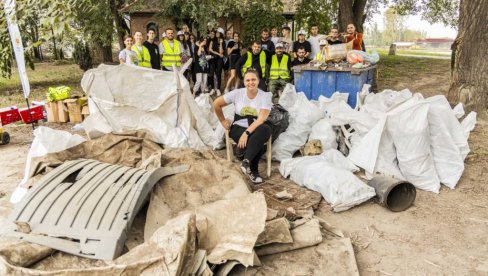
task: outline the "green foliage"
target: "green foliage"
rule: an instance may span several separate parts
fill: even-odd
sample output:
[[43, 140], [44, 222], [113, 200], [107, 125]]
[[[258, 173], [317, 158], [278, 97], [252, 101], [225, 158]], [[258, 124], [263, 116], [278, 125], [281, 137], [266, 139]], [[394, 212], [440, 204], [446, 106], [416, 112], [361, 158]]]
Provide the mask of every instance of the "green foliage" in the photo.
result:
[[251, 41], [255, 40], [259, 40], [262, 29], [267, 28], [274, 26], [279, 27], [283, 25], [287, 20], [282, 16], [283, 7], [281, 2], [275, 1], [267, 1], [267, 7], [262, 5], [264, 1], [262, 3], [256, 4], [250, 6], [249, 9], [242, 14], [243, 22], [242, 20], [243, 30], [243, 39], [244, 45], [250, 45]]
[[88, 69], [92, 68], [93, 65], [89, 47], [88, 44], [82, 41], [80, 41], [75, 44], [74, 52], [73, 50], [73, 56], [75, 63], [79, 65], [79, 66], [83, 71], [87, 71]]
[[460, 0], [391, 0], [393, 5], [400, 14], [421, 14], [423, 19], [427, 20], [430, 23], [439, 23], [456, 28], [458, 23], [459, 13]]
[[295, 17], [297, 23], [299, 27], [304, 29], [310, 32], [310, 25], [317, 24], [319, 29], [319, 34], [328, 34], [332, 26], [332, 21], [336, 18], [338, 10], [338, 0], [303, 0], [300, 5], [298, 5], [297, 13]]

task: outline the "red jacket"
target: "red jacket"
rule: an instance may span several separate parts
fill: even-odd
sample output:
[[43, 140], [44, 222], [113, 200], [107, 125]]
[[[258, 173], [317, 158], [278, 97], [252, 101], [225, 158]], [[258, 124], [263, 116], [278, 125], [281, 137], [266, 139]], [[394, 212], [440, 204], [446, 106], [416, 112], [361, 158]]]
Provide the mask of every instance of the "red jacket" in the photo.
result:
[[345, 43], [352, 41], [353, 41], [353, 50], [362, 50], [362, 44], [363, 34], [358, 32], [355, 32], [355, 33], [351, 35], [347, 35], [345, 38]]

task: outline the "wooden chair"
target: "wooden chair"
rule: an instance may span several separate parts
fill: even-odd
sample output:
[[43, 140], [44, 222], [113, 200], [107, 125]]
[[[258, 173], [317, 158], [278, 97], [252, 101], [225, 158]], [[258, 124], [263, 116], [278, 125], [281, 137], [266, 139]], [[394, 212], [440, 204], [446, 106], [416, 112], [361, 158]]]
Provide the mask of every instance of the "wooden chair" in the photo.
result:
[[[226, 149], [227, 159], [228, 161], [232, 161], [234, 159], [232, 146], [235, 142], [230, 138], [228, 130], [225, 130], [225, 135]], [[268, 179], [271, 175], [271, 160], [272, 142], [272, 138], [270, 135], [270, 137], [266, 144], [267, 149], [266, 150], [266, 154], [267, 170], [266, 172]]]

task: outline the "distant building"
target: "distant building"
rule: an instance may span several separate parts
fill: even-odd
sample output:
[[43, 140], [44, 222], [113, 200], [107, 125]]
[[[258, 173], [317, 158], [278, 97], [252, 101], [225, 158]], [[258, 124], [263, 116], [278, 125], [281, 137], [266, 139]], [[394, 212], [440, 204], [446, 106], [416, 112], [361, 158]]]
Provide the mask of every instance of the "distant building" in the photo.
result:
[[397, 49], [404, 48], [410, 48], [416, 44], [415, 42], [396, 42], [392, 43], [395, 44], [397, 48]]
[[[144, 38], [150, 28], [156, 29], [156, 40], [160, 41], [166, 28], [170, 27], [176, 30], [178, 30], [180, 26], [175, 26], [175, 25], [171, 17], [163, 18], [157, 14], [161, 12], [160, 7], [161, 0], [134, 0], [130, 2], [120, 10], [125, 16], [125, 18], [132, 33], [139, 31], [143, 34]], [[218, 19], [218, 25], [226, 30], [242, 32], [241, 18], [237, 16], [232, 17], [225, 17]], [[294, 16], [296, 12], [295, 4], [295, 0], [282, 0], [284, 4], [284, 9], [283, 16], [290, 21], [291, 21], [292, 29], [294, 29]], [[196, 35], [196, 27], [192, 25], [191, 20], [185, 20], [185, 22], [189, 27]]]
[[451, 38], [426, 38], [424, 39], [419, 39], [416, 41], [416, 45], [420, 47], [427, 48], [451, 48], [451, 44], [455, 41]]

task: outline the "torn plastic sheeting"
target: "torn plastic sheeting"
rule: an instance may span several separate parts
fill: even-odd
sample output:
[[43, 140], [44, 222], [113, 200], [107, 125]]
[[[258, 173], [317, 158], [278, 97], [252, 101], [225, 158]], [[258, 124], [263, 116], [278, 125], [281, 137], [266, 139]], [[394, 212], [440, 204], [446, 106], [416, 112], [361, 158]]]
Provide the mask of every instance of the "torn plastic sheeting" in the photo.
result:
[[462, 118], [465, 114], [464, 107], [462, 103], [461, 102], [457, 104], [452, 110], [454, 113], [457, 119], [458, 119]]
[[209, 123], [212, 128], [215, 129], [218, 124], [220, 123], [213, 109], [213, 101], [209, 93], [202, 93], [197, 97], [196, 96], [195, 101], [198, 106], [202, 112], [202, 114], [204, 117]]
[[293, 239], [293, 243], [276, 243], [262, 246], [256, 248], [256, 252], [258, 256], [263, 256], [275, 254], [289, 251], [312, 246], [321, 243], [323, 239], [318, 219], [312, 219], [305, 223], [291, 230], [291, 235]]
[[[213, 135], [214, 140], [213, 149], [216, 150], [223, 149], [225, 146], [225, 130], [221, 123], [219, 122], [215, 125], [215, 129]], [[228, 105], [222, 108], [225, 119], [229, 121], [232, 125], [234, 119], [235, 107], [234, 105]]]
[[254, 259], [255, 254], [253, 249], [260, 233], [264, 231], [267, 212], [265, 197], [262, 193], [254, 193], [245, 196], [226, 200], [222, 200], [202, 206], [196, 209], [199, 248], [207, 250], [207, 258], [210, 263], [217, 264], [224, 263], [229, 260], [234, 260], [238, 261], [245, 266], [252, 266], [255, 264]]
[[[64, 269], [52, 270], [39, 270], [26, 268], [10, 263], [2, 256], [0, 256], [0, 273], [7, 275], [73, 275], [91, 275], [89, 276], [105, 275], [189, 275], [191, 267], [185, 264], [193, 263], [193, 259], [196, 251], [196, 236], [195, 215], [187, 214], [171, 219], [167, 224], [156, 231], [149, 240], [113, 261], [100, 261], [101, 265], [97, 267], [71, 268], [69, 262]], [[16, 247], [11, 250], [21, 250]]]
[[144, 130], [149, 132], [151, 139], [170, 147], [188, 147], [202, 149], [213, 143], [212, 129], [196, 104], [190, 92], [188, 81], [184, 77], [178, 76], [183, 90], [178, 95], [176, 73], [153, 70], [148, 70], [144, 68], [122, 65], [114, 66], [102, 65], [97, 68], [87, 71], [82, 80], [82, 87], [93, 102], [94, 114], [89, 116], [96, 116], [96, 120], [87, 119], [83, 126], [91, 138], [107, 131], [107, 124], [113, 132], [121, 132], [129, 130]]
[[290, 224], [286, 218], [282, 217], [274, 220], [266, 221], [265, 228], [263, 232], [259, 235], [256, 242], [256, 246], [262, 246], [267, 244], [276, 243], [292, 243], [293, 241], [290, 230]]
[[475, 128], [476, 124], [477, 113], [473, 111], [472, 111], [465, 117], [461, 123], [462, 128], [464, 129], [464, 134], [467, 141], [469, 137], [471, 131]]
[[165, 149], [162, 153], [164, 166], [173, 166], [183, 164], [187, 164], [191, 166], [187, 172], [167, 177], [163, 179], [155, 186], [151, 195], [145, 223], [144, 232], [145, 238], [148, 239], [156, 229], [162, 226], [170, 219], [176, 216], [181, 212], [187, 210], [194, 210], [199, 207], [219, 200], [240, 197], [250, 194], [249, 188], [239, 169], [231, 162], [217, 156], [211, 151], [199, 151], [188, 149]]
[[20, 187], [25, 184], [26, 184], [29, 179], [32, 161], [32, 158], [44, 156], [49, 153], [59, 152], [70, 148], [80, 144], [86, 141], [86, 139], [76, 134], [72, 134], [66, 131], [52, 129], [44, 126], [40, 126], [34, 130], [34, 138], [29, 150], [24, 171], [24, 177], [12, 195], [10, 201], [15, 204], [19, 202], [24, 197], [27, 192], [27, 188]]
[[288, 177], [299, 185], [321, 193], [325, 200], [332, 205], [334, 211], [339, 212], [349, 209], [375, 196], [374, 189], [365, 184], [349, 170], [357, 170], [353, 163], [343, 156], [336, 150], [329, 150], [329, 152], [338, 152], [334, 156], [338, 159], [327, 161], [319, 156], [302, 157], [291, 159], [283, 160], [280, 165], [280, 172], [284, 177]]

